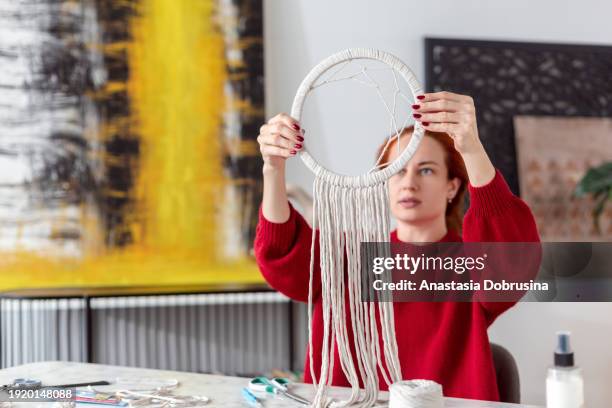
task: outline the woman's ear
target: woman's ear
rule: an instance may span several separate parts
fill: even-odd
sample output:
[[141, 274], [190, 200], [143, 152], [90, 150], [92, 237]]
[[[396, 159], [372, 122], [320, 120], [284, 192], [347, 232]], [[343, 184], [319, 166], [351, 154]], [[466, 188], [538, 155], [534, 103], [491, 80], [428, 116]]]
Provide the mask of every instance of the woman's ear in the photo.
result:
[[450, 197], [454, 198], [457, 194], [461, 186], [462, 182], [459, 178], [456, 177], [450, 180], [449, 181], [449, 189], [448, 193]]

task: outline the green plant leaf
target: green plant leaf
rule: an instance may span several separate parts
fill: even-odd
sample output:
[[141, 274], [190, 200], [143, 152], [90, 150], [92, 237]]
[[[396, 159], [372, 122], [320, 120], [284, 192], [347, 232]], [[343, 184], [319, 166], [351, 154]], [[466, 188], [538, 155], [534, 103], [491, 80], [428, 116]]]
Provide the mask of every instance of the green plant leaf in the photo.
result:
[[581, 197], [587, 194], [601, 194], [609, 189], [612, 185], [612, 162], [607, 162], [597, 167], [589, 169], [583, 178], [579, 182], [576, 187], [573, 195], [576, 197]]
[[593, 218], [594, 226], [598, 234], [601, 234], [600, 223], [600, 219], [604, 209], [605, 205], [608, 200], [612, 200], [612, 186], [609, 186], [604, 192], [606, 194], [597, 194], [598, 198], [592, 212]]

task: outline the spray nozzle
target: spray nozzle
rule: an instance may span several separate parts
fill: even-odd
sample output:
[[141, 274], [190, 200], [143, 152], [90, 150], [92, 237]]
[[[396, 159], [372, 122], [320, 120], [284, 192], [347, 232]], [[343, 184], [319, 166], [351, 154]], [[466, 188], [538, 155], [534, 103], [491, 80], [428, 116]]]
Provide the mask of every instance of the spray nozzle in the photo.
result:
[[555, 350], [554, 357], [555, 366], [570, 367], [574, 365], [573, 352], [571, 348], [570, 339], [571, 333], [566, 331], [558, 331], [557, 334], [557, 346]]
[[555, 351], [556, 353], [563, 354], [571, 353], [572, 352], [570, 342], [570, 338], [571, 332], [561, 331], [557, 333], [557, 347]]

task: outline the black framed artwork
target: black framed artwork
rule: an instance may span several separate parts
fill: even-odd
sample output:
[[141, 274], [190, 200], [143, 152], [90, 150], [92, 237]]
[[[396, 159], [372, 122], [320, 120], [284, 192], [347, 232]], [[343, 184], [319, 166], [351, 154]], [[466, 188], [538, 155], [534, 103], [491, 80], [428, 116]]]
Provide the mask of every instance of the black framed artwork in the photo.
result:
[[514, 193], [519, 195], [519, 187], [513, 121], [515, 115], [579, 117], [612, 117], [612, 46], [472, 40], [459, 39], [425, 38], [426, 90], [432, 92], [444, 90], [469, 95], [475, 99], [480, 137], [495, 166], [501, 170]]

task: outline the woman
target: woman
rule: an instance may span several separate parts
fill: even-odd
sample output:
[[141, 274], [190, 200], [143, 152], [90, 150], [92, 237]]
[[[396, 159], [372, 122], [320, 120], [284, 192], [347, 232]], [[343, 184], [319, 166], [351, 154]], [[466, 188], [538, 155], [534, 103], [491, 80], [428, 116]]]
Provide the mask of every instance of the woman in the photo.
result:
[[[414, 155], [404, 169], [388, 180], [391, 213], [397, 220], [397, 228], [390, 236], [391, 242], [458, 242], [462, 241], [487, 242], [538, 242], [539, 238], [533, 215], [525, 203], [511, 192], [500, 172], [495, 169], [479, 139], [473, 100], [468, 96], [445, 92], [418, 95], [419, 103], [412, 106], [414, 118], [426, 128], [425, 136]], [[396, 336], [403, 379], [421, 378], [434, 380], [442, 385], [446, 396], [497, 401], [499, 397], [487, 330], [496, 317], [509, 308], [513, 303], [394, 302]], [[294, 155], [302, 148], [304, 133], [294, 119], [282, 114], [272, 119], [260, 129], [258, 140], [263, 158], [264, 191], [255, 242], [255, 254], [262, 273], [271, 286], [295, 300], [306, 301], [308, 297], [311, 238], [312, 231], [301, 215], [288, 203], [285, 187], [285, 159]], [[322, 345], [323, 328], [320, 283], [314, 281], [313, 345]], [[332, 385], [350, 386], [339, 364], [334, 364]], [[318, 375], [321, 362], [321, 349], [317, 346], [313, 351], [314, 372]], [[469, 191], [471, 204], [461, 223], [463, 193]], [[397, 149], [390, 145], [381, 162], [392, 162], [397, 154]], [[304, 382], [312, 382], [307, 354]], [[384, 391], [387, 387], [379, 372], [379, 383]], [[315, 263], [318, 269], [318, 246], [316, 246]], [[334, 360], [340, 360], [336, 346]], [[406, 145], [408, 137], [404, 137], [401, 146]], [[320, 270], [315, 270], [315, 276], [320, 276]]]

